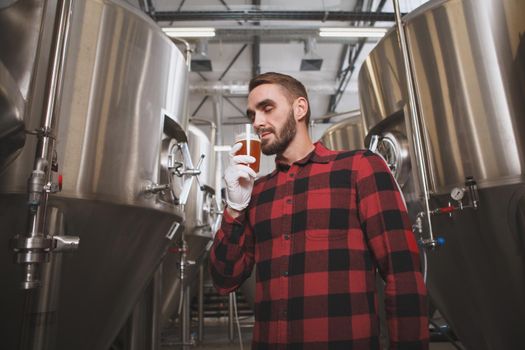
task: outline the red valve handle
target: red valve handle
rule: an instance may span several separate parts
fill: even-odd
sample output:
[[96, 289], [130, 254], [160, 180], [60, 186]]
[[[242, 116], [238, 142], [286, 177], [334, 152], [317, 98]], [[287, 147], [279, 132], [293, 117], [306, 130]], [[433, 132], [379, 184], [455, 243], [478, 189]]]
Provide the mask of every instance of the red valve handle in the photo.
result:
[[450, 213], [454, 211], [456, 209], [452, 206], [448, 206], [448, 207], [439, 208], [439, 213]]

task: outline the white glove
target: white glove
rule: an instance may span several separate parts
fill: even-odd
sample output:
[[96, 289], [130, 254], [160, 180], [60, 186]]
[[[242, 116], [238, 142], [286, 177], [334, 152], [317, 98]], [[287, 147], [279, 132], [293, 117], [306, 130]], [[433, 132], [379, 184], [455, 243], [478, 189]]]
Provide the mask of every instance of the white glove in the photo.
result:
[[239, 142], [232, 147], [230, 154], [230, 162], [225, 171], [224, 178], [226, 185], [226, 200], [229, 207], [235, 210], [240, 211], [244, 210], [249, 204], [256, 175], [255, 171], [247, 165], [255, 162], [255, 158], [248, 155], [234, 155], [242, 146]]

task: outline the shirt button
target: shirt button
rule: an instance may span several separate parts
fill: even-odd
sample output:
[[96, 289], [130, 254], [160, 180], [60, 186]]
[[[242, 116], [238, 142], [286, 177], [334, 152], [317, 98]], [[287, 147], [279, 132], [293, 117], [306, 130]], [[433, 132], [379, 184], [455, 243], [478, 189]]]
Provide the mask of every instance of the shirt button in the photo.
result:
[[285, 240], [289, 240], [290, 239], [290, 235], [288, 234], [284, 234], [284, 238]]
[[283, 271], [282, 274], [283, 276], [287, 277], [288, 275], [288, 271]]
[[295, 174], [294, 173], [290, 173], [289, 176], [291, 178], [293, 178]]
[[286, 202], [287, 204], [291, 204], [292, 203], [292, 199], [287, 199]]

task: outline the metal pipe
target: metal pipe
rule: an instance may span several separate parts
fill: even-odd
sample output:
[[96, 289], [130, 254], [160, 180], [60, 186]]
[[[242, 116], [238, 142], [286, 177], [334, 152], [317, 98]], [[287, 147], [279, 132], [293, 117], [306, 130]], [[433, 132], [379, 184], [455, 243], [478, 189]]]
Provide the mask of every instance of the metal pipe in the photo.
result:
[[181, 9], [183, 6], [186, 0], [182, 0], [178, 7], [176, 11], [178, 12], [182, 10]]
[[48, 194], [51, 189], [50, 184], [56, 133], [59, 117], [59, 108], [61, 99], [65, 57], [67, 52], [72, 2], [71, 0], [58, 0], [52, 39], [50, 61], [50, 68], [47, 75], [43, 109], [44, 113], [38, 133], [39, 140], [37, 146], [33, 170], [28, 183], [29, 209], [27, 231], [26, 235], [15, 237], [17, 257], [18, 262], [24, 264], [25, 276], [21, 286], [24, 290], [39, 287], [40, 281], [37, 272], [39, 264], [48, 260], [48, 253], [51, 248], [52, 238], [45, 236], [45, 222]]
[[[278, 25], [271, 25], [257, 26], [255, 21], [252, 26], [248, 27], [244, 26], [226, 27], [216, 28], [214, 37], [207, 38], [208, 43], [233, 43], [254, 45], [255, 36], [259, 37], [258, 41], [265, 44], [274, 43], [288, 44], [289, 43], [294, 44], [298, 42], [302, 42], [309, 37], [316, 37], [317, 43], [342, 43], [355, 44], [361, 39], [349, 37], [345, 38], [341, 37], [319, 37], [319, 26], [294, 27], [293, 29]], [[363, 38], [368, 43], [374, 43], [379, 41], [379, 38], [373, 37]]]
[[[188, 79], [185, 83], [184, 93], [185, 95], [183, 99], [184, 103], [183, 102], [182, 114], [183, 118], [181, 123], [184, 130], [186, 130], [189, 119], [188, 108], [189, 108], [188, 87]], [[184, 44], [185, 46], [186, 61], [188, 76], [191, 71], [191, 64], [192, 50], [189, 42], [181, 38], [170, 38], [174, 41], [178, 41]]]
[[69, 36], [69, 26], [71, 14], [71, 0], [59, 0], [57, 4], [57, 17], [55, 21], [55, 25], [52, 45], [51, 68], [48, 73], [46, 88], [47, 95], [44, 102], [44, 108], [45, 114], [43, 127], [44, 131], [55, 132], [55, 128], [58, 121], [58, 114], [57, 107], [60, 101], [64, 69], [63, 69], [65, 58], [67, 51], [67, 39]]
[[[188, 90], [193, 93], [199, 93], [207, 95], [213, 95], [218, 93], [235, 96], [248, 96], [248, 82], [226, 83], [222, 83], [219, 81], [208, 81], [210, 82], [191, 83]], [[309, 94], [331, 94], [336, 93], [338, 88], [335, 84], [325, 83], [318, 83], [314, 84], [304, 84]], [[344, 94], [355, 93], [355, 91], [344, 90], [340, 93]], [[198, 110], [193, 113], [195, 114]]]
[[[227, 74], [230, 69], [242, 53], [247, 46], [247, 44], [245, 44], [238, 52], [223, 72], [217, 81], [221, 81], [223, 77]], [[200, 103], [191, 116], [195, 116], [198, 112], [207, 99], [208, 97], [209, 96], [205, 96]], [[216, 124], [220, 126], [220, 122]]]
[[151, 337], [150, 350], [156, 350], [160, 349], [160, 319], [161, 315], [162, 293], [163, 266], [164, 264], [160, 264], [154, 274], [152, 282], [151, 310], [152, 312], [150, 316], [151, 318]]
[[355, 110], [347, 111], [346, 112], [330, 113], [324, 115], [316, 118], [311, 118], [311, 125], [318, 123], [332, 122], [346, 120], [350, 118], [356, 119], [357, 120], [361, 120], [362, 117], [360, 108]]
[[181, 38], [175, 37], [170, 37], [170, 39], [174, 41], [178, 41], [184, 44], [185, 45], [186, 63], [188, 67], [188, 71], [192, 70], [191, 69], [191, 64], [192, 50], [190, 45], [189, 42]]
[[261, 73], [260, 58], [260, 51], [261, 39], [260, 35], [255, 35], [254, 37], [253, 35], [252, 54], [252, 77], [254, 77], [260, 74]]
[[221, 81], [224, 77], [229, 71], [233, 65], [246, 48], [248, 45], [246, 44], [245, 43], [233, 58], [229, 64], [226, 68], [221, 75], [218, 80]]
[[204, 338], [204, 264], [201, 263], [199, 266], [199, 274], [198, 307], [198, 342], [202, 342]]
[[192, 344], [191, 339], [191, 312], [190, 305], [191, 307], [190, 289], [189, 285], [184, 288], [184, 294], [182, 314], [181, 323], [182, 333], [182, 337], [183, 349], [189, 349]]
[[210, 120], [205, 119], [201, 118], [191, 117], [189, 121], [198, 124], [200, 124], [209, 125], [212, 131], [212, 134], [210, 140], [213, 145], [214, 143], [214, 142], [216, 135], [215, 136], [217, 127], [216, 124], [216, 123]]
[[427, 157], [424, 149], [420, 118], [417, 106], [415, 84], [412, 72], [413, 69], [410, 60], [409, 51], [400, 12], [398, 0], [393, 0], [397, 30], [405, 71], [405, 76], [407, 84], [407, 89], [409, 100], [410, 118], [404, 118], [407, 122], [407, 132], [411, 136], [417, 164], [417, 168], [419, 172], [419, 183], [423, 194], [424, 206], [429, 233], [428, 238], [428, 242], [431, 247], [435, 247], [435, 243], [432, 226], [429, 200], [430, 198], [428, 181], [427, 176]]
[[250, 21], [292, 20], [293, 21], [342, 21], [346, 22], [351, 21], [371, 21], [392, 22], [396, 19], [394, 13], [388, 12], [380, 12], [382, 13], [370, 12], [338, 11], [285, 11], [237, 10], [230, 10], [226, 11], [160, 11], [151, 15], [154, 20], [171, 22], [178, 21], [219, 21], [228, 20], [245, 22]]
[[[221, 147], [224, 143], [223, 136], [222, 120], [223, 102], [223, 97], [220, 93], [214, 96], [214, 103], [215, 125], [217, 126], [216, 133], [216, 144]], [[223, 165], [223, 154], [218, 152], [216, 160], [216, 172], [215, 184], [216, 188], [215, 195], [216, 202], [219, 212], [222, 211], [222, 193], [221, 189], [222, 187]]]
[[235, 292], [231, 292], [230, 294], [229, 292], [228, 314], [228, 338], [230, 342], [233, 342], [234, 338], [234, 312], [233, 307], [235, 295]]
[[[63, 257], [62, 254], [55, 254], [50, 257], [50, 261], [42, 268], [42, 288], [26, 293], [26, 305], [28, 308], [24, 313], [22, 328], [22, 340], [21, 349], [41, 350], [53, 348], [53, 344], [56, 344], [57, 330], [57, 323], [52, 321], [51, 317], [56, 314], [59, 307], [60, 299], [59, 291], [61, 279], [62, 261]], [[65, 234], [65, 222], [63, 213], [57, 207], [50, 207], [46, 221], [51, 234], [61, 235]], [[35, 315], [40, 315], [42, 322], [35, 322]]]

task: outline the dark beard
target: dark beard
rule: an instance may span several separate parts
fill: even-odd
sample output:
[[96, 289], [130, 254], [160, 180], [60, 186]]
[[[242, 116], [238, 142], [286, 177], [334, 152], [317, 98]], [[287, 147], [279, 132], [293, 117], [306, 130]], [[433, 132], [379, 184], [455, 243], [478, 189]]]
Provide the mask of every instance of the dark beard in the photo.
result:
[[286, 150], [290, 143], [296, 135], [296, 127], [294, 115], [293, 110], [291, 110], [286, 121], [278, 136], [272, 129], [272, 131], [276, 137], [273, 143], [263, 141], [261, 144], [261, 149], [263, 154], [267, 155], [271, 155], [275, 154], [280, 155]]

